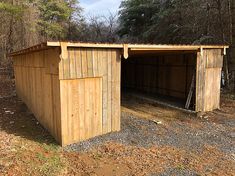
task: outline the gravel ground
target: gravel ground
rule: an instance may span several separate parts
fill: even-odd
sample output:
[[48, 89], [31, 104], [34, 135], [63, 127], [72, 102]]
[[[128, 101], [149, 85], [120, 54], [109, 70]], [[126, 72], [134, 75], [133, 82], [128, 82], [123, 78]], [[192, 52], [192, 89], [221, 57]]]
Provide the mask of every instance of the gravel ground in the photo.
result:
[[[104, 143], [111, 142], [131, 146], [143, 147], [147, 149], [156, 146], [169, 146], [192, 153], [199, 156], [201, 155], [207, 146], [215, 148], [222, 153], [224, 158], [235, 161], [235, 127], [234, 129], [235, 119], [234, 111], [229, 110], [230, 105], [224, 105], [224, 108], [228, 107], [227, 112], [222, 112], [219, 110], [204, 115], [200, 117], [196, 117], [196, 116], [178, 112], [181, 116], [180, 118], [176, 117], [169, 120], [164, 120], [164, 112], [161, 116], [154, 114], [152, 118], [138, 118], [138, 111], [136, 115], [136, 109], [134, 115], [128, 111], [122, 110], [121, 131], [94, 138], [87, 141], [71, 145], [63, 149], [66, 151], [72, 151], [85, 152], [101, 147]], [[168, 175], [198, 175], [194, 170], [185, 170], [170, 167], [160, 174], [163, 176]], [[158, 124], [153, 121], [154, 115], [160, 122], [162, 119], [162, 124]], [[151, 112], [151, 108], [154, 108], [158, 105], [148, 104], [148, 108]], [[139, 108], [139, 112], [146, 112], [140, 106]], [[159, 107], [158, 112], [163, 110], [163, 107]], [[125, 109], [131, 107], [126, 106]]]
[[178, 176], [197, 176], [199, 175], [195, 172], [188, 170], [182, 170], [173, 168], [173, 169], [171, 168], [167, 170], [164, 172], [164, 173], [156, 175], [153, 174], [152, 176], [173, 176], [171, 175]]
[[[227, 128], [220, 124], [216, 124], [212, 122], [202, 120], [201, 122], [203, 126], [199, 129], [194, 129], [189, 127], [187, 123], [171, 122], [170, 127], [166, 127], [165, 125], [160, 125], [150, 120], [138, 118], [126, 113], [122, 113], [121, 131], [119, 132], [112, 133], [98, 137], [79, 143], [68, 146], [64, 148], [67, 151], [87, 151], [105, 143], [111, 141], [127, 145], [132, 145], [136, 146], [149, 148], [155, 145], [168, 145], [183, 149], [200, 153], [204, 145], [207, 144], [215, 146], [225, 153], [232, 156], [235, 155], [235, 148], [234, 141], [235, 137], [234, 132], [227, 131]], [[230, 125], [235, 122], [235, 118], [228, 124]], [[159, 133], [159, 131], [164, 131], [165, 134]], [[198, 119], [194, 119], [195, 121]]]
[[[148, 120], [140, 119], [131, 116], [127, 116], [123, 115], [121, 123], [121, 129], [123, 129], [119, 132], [116, 132], [93, 138], [89, 140], [79, 143], [70, 145], [70, 146], [65, 147], [65, 150], [70, 151], [87, 151], [98, 146], [98, 145], [111, 141], [123, 144], [130, 145], [136, 145], [140, 146], [147, 147], [153, 144], [154, 141], [157, 141], [157, 136], [148, 136], [146, 133], [156, 133], [156, 132], [158, 128], [155, 123]], [[141, 130], [141, 126], [145, 126], [148, 127], [145, 131], [145, 133]]]

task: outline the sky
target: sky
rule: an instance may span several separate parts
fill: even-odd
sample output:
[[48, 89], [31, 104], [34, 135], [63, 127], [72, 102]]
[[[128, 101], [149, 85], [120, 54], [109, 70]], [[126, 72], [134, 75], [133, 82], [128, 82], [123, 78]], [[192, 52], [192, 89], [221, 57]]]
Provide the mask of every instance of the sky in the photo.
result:
[[122, 0], [80, 0], [80, 5], [83, 9], [84, 11], [84, 15], [88, 16], [101, 15], [105, 15], [105, 16], [109, 15], [109, 12], [113, 13], [117, 13], [118, 11], [118, 9]]

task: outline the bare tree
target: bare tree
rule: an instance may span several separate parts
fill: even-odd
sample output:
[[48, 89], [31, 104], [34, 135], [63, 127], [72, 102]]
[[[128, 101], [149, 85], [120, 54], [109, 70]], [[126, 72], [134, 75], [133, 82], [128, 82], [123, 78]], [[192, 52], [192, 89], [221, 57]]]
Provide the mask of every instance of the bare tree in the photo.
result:
[[232, 12], [231, 10], [232, 14], [232, 49], [233, 53], [232, 51], [233, 55], [233, 62], [235, 59], [235, 2], [232, 0], [231, 5]]
[[[233, 73], [234, 76], [235, 68], [235, 4], [234, 0], [232, 0], [231, 2], [231, 6], [232, 22], [232, 40], [231, 51], [231, 55], [232, 59], [231, 60], [232, 64], [231, 65], [231, 70]], [[234, 83], [235, 85], [235, 78], [233, 78]]]
[[117, 34], [116, 36], [118, 26], [117, 23], [117, 19], [118, 15], [117, 14], [113, 14], [110, 12], [109, 11], [109, 15], [108, 17], [104, 16], [103, 18], [105, 19], [105, 24], [107, 29], [107, 33], [106, 37], [108, 42], [116, 42], [117, 40]]
[[117, 24], [117, 14], [113, 14], [110, 12], [108, 16], [90, 15], [87, 19], [87, 21], [85, 25], [86, 31], [85, 29], [86, 36], [85, 41], [98, 42], [105, 42], [112, 43], [117, 41], [118, 40], [117, 29], [118, 25]]
[[[218, 15], [219, 16], [218, 21], [220, 28], [220, 32], [221, 40], [223, 43], [223, 45], [227, 44], [226, 41], [226, 36], [224, 28], [225, 25], [223, 21], [222, 6], [222, 0], [216, 0]], [[223, 68], [225, 81], [225, 85], [228, 89], [230, 86], [229, 70], [228, 65], [228, 57], [230, 56], [226, 56], [225, 58], [224, 56], [224, 65], [223, 63], [224, 67]]]

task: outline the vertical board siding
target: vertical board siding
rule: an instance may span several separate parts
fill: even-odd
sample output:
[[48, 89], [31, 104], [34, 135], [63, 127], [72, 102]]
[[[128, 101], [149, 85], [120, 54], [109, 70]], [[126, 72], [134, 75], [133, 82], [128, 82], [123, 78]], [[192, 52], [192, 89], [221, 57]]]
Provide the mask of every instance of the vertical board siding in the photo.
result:
[[223, 56], [221, 52], [221, 50], [217, 50], [213, 49], [214, 50], [206, 50], [206, 56], [205, 54], [206, 60], [206, 68], [222, 68], [223, 66]]
[[120, 51], [116, 52], [117, 51], [112, 51], [112, 63], [111, 61], [112, 69], [112, 79], [111, 77], [112, 86], [111, 84], [112, 90], [111, 100], [112, 106], [111, 104], [112, 112], [112, 131], [118, 131], [120, 130], [121, 122], [120, 124], [121, 110], [121, 99], [120, 95], [121, 89], [121, 55]]
[[199, 112], [211, 111], [219, 108], [220, 106], [220, 96], [221, 76], [221, 72], [223, 64], [223, 57], [221, 49], [205, 49], [202, 54], [198, 52], [197, 61], [197, 68], [196, 89], [196, 111]]
[[59, 142], [61, 142], [61, 132], [60, 128], [61, 124], [60, 119], [60, 96], [59, 77], [58, 73], [59, 55], [59, 49], [49, 49], [51, 50], [38, 51], [16, 56], [14, 58], [14, 66], [17, 95], [22, 99], [38, 120], [55, 138]]
[[[85, 140], [93, 137], [111, 132], [120, 130], [121, 102], [120, 104], [121, 84], [121, 51], [117, 49], [79, 48], [68, 48], [68, 58], [60, 60], [60, 48], [56, 47], [46, 50], [33, 52], [16, 56], [14, 56], [14, 66], [17, 94], [23, 100], [39, 121], [62, 145], [66, 145]], [[178, 97], [186, 97], [194, 71], [195, 64], [193, 55], [190, 59], [179, 56], [163, 56], [158, 60], [145, 58], [133, 58], [136, 60], [127, 59], [128, 64], [122, 69], [122, 74], [124, 75], [123, 84], [132, 87], [152, 93], [155, 93], [157, 88], [158, 93]], [[197, 57], [196, 70], [196, 111], [210, 111], [219, 108], [220, 96], [220, 88], [221, 70], [223, 62], [223, 58], [220, 49], [205, 49], [202, 56], [198, 51]], [[176, 57], [177, 62], [173, 61]], [[157, 67], [158, 71], [154, 68]]]
[[[99, 135], [108, 133], [114, 131], [120, 131], [120, 103], [121, 59], [121, 52], [117, 49], [106, 49], [84, 48], [68, 48], [68, 59], [62, 59], [58, 67], [62, 70], [59, 71], [59, 76], [61, 83], [61, 97], [64, 101], [61, 101], [63, 123], [62, 131], [68, 134], [74, 137], [67, 139], [62, 143], [66, 144], [80, 141]], [[71, 117], [76, 109], [70, 109], [68, 105], [69, 103], [72, 107], [77, 100], [72, 97], [75, 93], [80, 101], [79, 107], [83, 107], [79, 109], [81, 116], [79, 116], [79, 120]], [[95, 109], [100, 100], [97, 98], [97, 100], [92, 98], [91, 94], [98, 97], [101, 96], [101, 101], [102, 107], [101, 112], [95, 113], [89, 109]], [[66, 130], [70, 123], [80, 125], [80, 132], [75, 132]], [[102, 123], [102, 128], [96, 126], [96, 122], [92, 122], [90, 118], [85, 118], [85, 116], [96, 118]], [[74, 83], [76, 86], [76, 90], [79, 85], [80, 92], [78, 92], [74, 89], [70, 92], [66, 92], [66, 89], [72, 89], [70, 88]], [[93, 85], [88, 81], [83, 80], [95, 79], [93, 81], [98, 78], [99, 78], [99, 85], [96, 83], [92, 83]], [[93, 92], [93, 87], [95, 86], [102, 87], [101, 92]], [[70, 81], [70, 85], [63, 85]], [[99, 119], [102, 113], [102, 120]], [[80, 137], [78, 138], [78, 133]], [[86, 98], [90, 96], [90, 98]]]
[[85, 78], [87, 79], [65, 80], [60, 80], [61, 90], [61, 96], [62, 118], [62, 127], [63, 135], [62, 144], [65, 145], [71, 144], [80, 141], [88, 139], [95, 136], [103, 134], [102, 129], [103, 125], [102, 124], [102, 78]]
[[196, 111], [199, 112], [204, 110], [204, 101], [205, 95], [204, 97], [205, 89], [205, 82], [206, 64], [206, 60], [204, 58], [205, 51], [203, 51], [203, 53], [198, 52], [197, 55], [197, 63], [196, 80]]
[[206, 81], [205, 88], [205, 102], [204, 111], [211, 111], [220, 107], [220, 90], [221, 72], [221, 68], [209, 68], [206, 70], [205, 83]]
[[178, 98], [182, 99], [186, 99], [189, 91], [191, 80], [192, 82], [192, 77], [195, 72], [196, 62], [196, 54], [160, 54], [162, 55], [134, 56], [122, 61], [122, 86], [124, 89], [138, 91], [147, 93], [152, 94], [159, 94]]

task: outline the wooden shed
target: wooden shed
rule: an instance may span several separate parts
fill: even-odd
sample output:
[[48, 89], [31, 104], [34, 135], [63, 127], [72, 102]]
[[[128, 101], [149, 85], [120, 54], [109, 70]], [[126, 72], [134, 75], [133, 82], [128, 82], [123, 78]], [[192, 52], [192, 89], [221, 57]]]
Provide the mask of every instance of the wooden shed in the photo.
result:
[[85, 140], [100, 135], [120, 130], [121, 96], [121, 89], [142, 92], [150, 95], [171, 97], [185, 102], [189, 102], [189, 106], [196, 112], [205, 111], [210, 111], [219, 108], [220, 102], [220, 91], [221, 71], [223, 63], [223, 56], [226, 52], [227, 46], [166, 45], [145, 45], [123, 44], [103, 44], [60, 42], [46, 42], [30, 48], [15, 52], [9, 56], [13, 56], [17, 95], [23, 100], [39, 121], [54, 137], [62, 146]]

